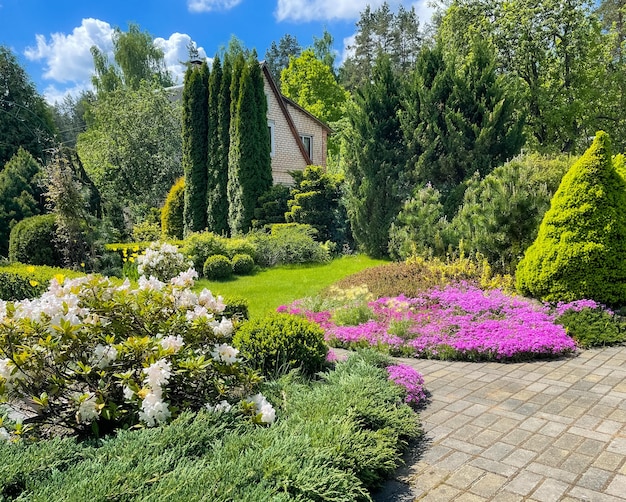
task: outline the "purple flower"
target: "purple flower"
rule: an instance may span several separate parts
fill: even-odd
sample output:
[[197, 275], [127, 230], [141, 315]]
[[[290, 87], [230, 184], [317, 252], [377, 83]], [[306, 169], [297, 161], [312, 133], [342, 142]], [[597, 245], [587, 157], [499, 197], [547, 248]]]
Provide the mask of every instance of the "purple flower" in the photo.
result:
[[417, 370], [407, 365], [400, 364], [388, 366], [386, 369], [389, 375], [389, 380], [403, 387], [406, 391], [406, 395], [405, 402], [409, 403], [418, 404], [426, 399], [424, 388], [424, 380], [422, 375]]

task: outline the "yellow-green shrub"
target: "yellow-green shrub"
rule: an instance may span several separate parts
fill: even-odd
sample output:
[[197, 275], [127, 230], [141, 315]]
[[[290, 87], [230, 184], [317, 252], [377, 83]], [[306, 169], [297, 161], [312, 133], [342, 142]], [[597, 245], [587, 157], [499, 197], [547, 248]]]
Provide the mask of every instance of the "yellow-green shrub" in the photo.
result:
[[183, 239], [184, 223], [183, 215], [184, 207], [184, 199], [185, 179], [181, 176], [170, 190], [165, 201], [161, 214], [161, 227], [164, 238]]
[[51, 266], [58, 265], [61, 261], [61, 257], [54, 244], [57, 226], [56, 221], [56, 216], [52, 214], [33, 216], [20, 221], [11, 230], [9, 245], [9, 257], [10, 261], [37, 265], [46, 265]]

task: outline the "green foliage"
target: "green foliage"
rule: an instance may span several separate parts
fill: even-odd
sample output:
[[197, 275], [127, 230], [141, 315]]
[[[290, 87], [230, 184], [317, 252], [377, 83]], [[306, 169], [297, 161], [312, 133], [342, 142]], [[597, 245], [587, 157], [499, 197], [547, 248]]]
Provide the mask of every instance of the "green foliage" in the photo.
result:
[[182, 254], [192, 260], [194, 269], [199, 272], [203, 270], [204, 265], [208, 257], [219, 254], [222, 255], [228, 255], [226, 244], [228, 240], [211, 232], [197, 232], [187, 236], [181, 248]]
[[389, 58], [381, 57], [374, 68], [373, 81], [365, 84], [356, 98], [358, 106], [354, 108], [350, 115], [350, 122], [354, 130], [349, 142], [345, 169], [347, 194], [347, 210], [354, 238], [362, 250], [373, 257], [381, 257], [387, 255], [389, 230], [393, 219], [398, 213], [404, 198], [403, 187], [405, 181], [405, 152], [398, 114], [401, 108], [399, 84], [391, 69]]
[[[251, 227], [258, 198], [270, 188], [273, 182], [271, 169], [270, 140], [267, 124], [267, 105], [264, 89], [264, 82], [260, 67], [255, 54], [244, 66], [240, 74], [235, 112], [231, 117], [231, 149], [229, 153], [228, 186], [229, 217], [228, 218], [231, 234], [246, 233]], [[237, 79], [233, 78], [233, 84]]]
[[250, 256], [255, 259], [257, 255], [257, 248], [255, 244], [251, 239], [246, 236], [238, 238], [232, 237], [224, 240], [226, 249], [226, 253], [231, 259], [237, 254], [246, 254]]
[[224, 303], [226, 304], [226, 308], [224, 309], [223, 314], [225, 317], [240, 321], [245, 321], [249, 319], [249, 303], [247, 299], [243, 297], [239, 296], [226, 296], [224, 299]]
[[38, 405], [38, 412], [24, 425], [15, 424], [11, 432], [24, 436], [45, 437], [65, 435], [105, 435], [119, 428], [162, 425], [186, 410], [198, 411], [207, 405], [225, 400], [233, 401], [252, 391], [259, 380], [258, 375], [235, 358], [236, 351], [227, 344], [233, 329], [232, 323], [221, 315], [224, 306], [206, 290], [197, 295], [187, 289], [188, 284], [166, 285], [148, 281], [133, 290], [127, 283], [121, 287], [105, 278], [89, 276], [73, 280], [53, 280], [45, 298], [18, 304], [8, 304], [0, 328], [0, 353], [4, 369], [0, 382], [0, 398], [15, 403], [23, 410], [27, 401]]
[[292, 224], [275, 224], [270, 227], [270, 233], [258, 232], [249, 234], [249, 238], [257, 245], [257, 263], [262, 266], [274, 266], [284, 264], [307, 263], [320, 263], [328, 261], [330, 257], [329, 253], [321, 244], [314, 240], [315, 230], [310, 225]]
[[290, 34], [284, 34], [278, 42], [272, 41], [270, 47], [266, 50], [265, 57], [265, 62], [274, 81], [279, 85], [282, 71], [289, 66], [291, 58], [300, 56], [302, 49], [296, 37]]
[[252, 222], [252, 228], [261, 229], [268, 225], [279, 223], [286, 223], [285, 217], [285, 213], [289, 210], [288, 203], [290, 196], [290, 190], [287, 186], [281, 185], [273, 185], [270, 189], [259, 197], [254, 213], [255, 218]]
[[555, 320], [556, 322], [564, 326], [570, 336], [576, 341], [578, 346], [582, 348], [586, 348], [611, 345], [626, 341], [626, 325], [622, 319], [602, 308], [585, 308], [579, 311], [569, 310]]
[[184, 195], [185, 179], [181, 176], [170, 190], [165, 201], [161, 214], [161, 228], [164, 237], [172, 239], [183, 239], [184, 233]]
[[0, 299], [13, 301], [36, 297], [40, 295], [47, 289], [50, 282], [55, 276], [64, 276], [72, 278], [79, 277], [82, 273], [60, 268], [44, 266], [35, 266], [16, 263], [6, 266], [0, 266]]
[[249, 275], [254, 269], [255, 264], [253, 259], [250, 255], [246, 254], [235, 254], [232, 259], [232, 270], [235, 275]]
[[201, 231], [207, 227], [207, 181], [208, 135], [208, 87], [209, 71], [207, 66], [204, 62], [200, 68], [189, 67], [185, 75], [182, 101], [183, 105], [183, 114], [182, 145], [183, 151], [182, 162], [185, 179], [184, 213], [185, 233]]
[[210, 280], [228, 279], [233, 273], [233, 265], [231, 260], [226, 256], [217, 254], [210, 256], [207, 258], [203, 266], [203, 276]]
[[311, 376], [322, 369], [329, 348], [324, 344], [324, 332], [318, 325], [305, 319], [287, 314], [273, 314], [257, 320], [252, 320], [242, 325], [233, 338], [233, 343], [252, 366], [258, 369], [265, 375], [272, 377], [281, 374], [287, 373], [293, 369], [299, 369], [306, 375]]
[[568, 301], [588, 298], [609, 305], [626, 303], [626, 262], [622, 259], [626, 252], [626, 183], [612, 166], [610, 140], [606, 133], [598, 132], [593, 143], [585, 153], [568, 171], [551, 201], [551, 206], [543, 218], [537, 238], [527, 250], [524, 257], [517, 267], [517, 288], [523, 294], [549, 301]]
[[9, 245], [9, 257], [10, 261], [36, 265], [44, 265], [53, 266], [58, 265], [61, 261], [61, 256], [55, 245], [57, 223], [55, 215], [51, 214], [33, 216], [25, 219], [16, 224], [11, 231]]
[[6, 256], [8, 252], [9, 237], [11, 229], [17, 222], [25, 218], [39, 214], [43, 209], [43, 196], [40, 184], [42, 180], [42, 169], [38, 162], [27, 151], [20, 147], [18, 151], [6, 164], [0, 172], [0, 254]]
[[232, 413], [184, 413], [170, 424], [154, 429], [120, 431], [117, 435], [97, 444], [79, 443], [72, 439], [45, 441], [34, 444], [0, 444], [0, 456], [5, 460], [0, 466], [0, 492], [5, 497], [54, 502], [65, 500], [92, 500], [96, 502], [127, 499], [164, 500], [192, 502], [209, 499], [213, 501], [285, 502], [295, 500], [325, 500], [331, 502], [363, 502], [371, 499], [368, 490], [376, 486], [401, 463], [401, 454], [408, 441], [417, 439], [421, 434], [416, 414], [406, 405], [400, 404], [401, 394], [397, 386], [389, 382], [384, 369], [367, 362], [361, 354], [336, 365], [336, 370], [325, 373], [320, 381], [305, 383], [287, 376], [263, 390], [273, 402], [283, 403], [279, 410], [280, 420], [270, 428], [260, 428], [237, 419]]
[[292, 190], [291, 198], [288, 202], [289, 211], [284, 214], [287, 221], [310, 225], [318, 231], [316, 237], [321, 243], [329, 240], [342, 244], [346, 243], [348, 239], [346, 225], [347, 216], [345, 208], [341, 201], [344, 175], [328, 173], [322, 166], [307, 166], [304, 171], [292, 173], [297, 186]]

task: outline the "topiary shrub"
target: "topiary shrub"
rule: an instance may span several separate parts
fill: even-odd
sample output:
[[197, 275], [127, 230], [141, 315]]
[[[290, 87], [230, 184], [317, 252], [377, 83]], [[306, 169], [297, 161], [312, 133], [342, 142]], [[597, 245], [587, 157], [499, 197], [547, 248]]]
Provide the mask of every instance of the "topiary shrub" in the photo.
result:
[[225, 297], [223, 301], [226, 305], [226, 306], [223, 312], [224, 316], [242, 321], [249, 320], [249, 308], [248, 301], [246, 298], [235, 296], [237, 297]]
[[250, 255], [244, 254], [236, 254], [232, 260], [232, 269], [234, 274], [239, 275], [246, 275], [250, 274], [253, 270], [255, 265], [253, 259]]
[[223, 255], [214, 255], [208, 257], [205, 262], [203, 268], [203, 274], [205, 278], [212, 280], [226, 279], [232, 275], [233, 271], [233, 266], [231, 260], [227, 257]]
[[527, 251], [517, 268], [516, 286], [521, 293], [547, 301], [570, 301], [587, 298], [609, 305], [626, 303], [626, 198], [626, 183], [612, 165], [610, 142], [607, 134], [601, 131], [597, 133], [592, 145], [565, 175], [542, 221], [537, 238]]
[[272, 314], [263, 318], [249, 321], [241, 326], [233, 338], [233, 343], [252, 366], [258, 369], [266, 376], [274, 376], [297, 368], [307, 375], [312, 375], [321, 370], [325, 362], [328, 349], [324, 341], [324, 333], [321, 327], [305, 319], [288, 314]]
[[228, 255], [226, 244], [228, 239], [219, 236], [211, 232], [196, 232], [188, 235], [184, 242], [181, 251], [184, 255], [192, 260], [194, 268], [199, 272], [203, 270], [204, 264], [209, 256], [216, 255]]
[[55, 246], [56, 226], [56, 216], [53, 214], [48, 214], [30, 217], [23, 220], [16, 224], [11, 231], [9, 245], [9, 257], [10, 261], [30, 264], [35, 265], [44, 265], [53, 266], [58, 265], [61, 261], [61, 257]]
[[556, 322], [566, 328], [568, 334], [576, 341], [578, 346], [584, 348], [611, 345], [626, 341], [626, 324], [613, 313], [601, 308], [585, 308], [579, 311], [571, 310], [566, 312], [555, 320]]
[[184, 201], [185, 179], [181, 176], [170, 190], [165, 201], [161, 214], [161, 227], [164, 238], [183, 239], [184, 227], [183, 213], [184, 211]]

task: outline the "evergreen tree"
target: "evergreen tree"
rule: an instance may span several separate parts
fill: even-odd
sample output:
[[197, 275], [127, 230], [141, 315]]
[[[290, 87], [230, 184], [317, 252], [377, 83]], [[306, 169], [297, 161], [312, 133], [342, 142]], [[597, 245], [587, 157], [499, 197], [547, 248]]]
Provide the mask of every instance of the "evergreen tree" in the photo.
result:
[[207, 222], [207, 209], [206, 205], [207, 193], [208, 116], [207, 112], [208, 104], [208, 82], [209, 72], [207, 66], [204, 62], [200, 68], [189, 67], [185, 75], [183, 94], [183, 168], [186, 181], [185, 186], [185, 198], [184, 211], [185, 233], [204, 230]]
[[527, 251], [517, 268], [517, 287], [520, 292], [546, 301], [569, 301], [588, 298], [610, 305], [623, 305], [626, 300], [626, 189], [626, 182], [616, 171], [612, 163], [610, 141], [606, 133], [598, 132], [592, 145], [565, 175], [542, 221], [537, 238]]
[[389, 230], [392, 221], [399, 211], [406, 192], [405, 181], [406, 154], [399, 121], [399, 113], [401, 106], [399, 84], [392, 71], [390, 60], [387, 56], [381, 56], [374, 67], [373, 81], [365, 85], [356, 95], [357, 107], [349, 113], [353, 134], [346, 153], [347, 208], [354, 238], [362, 249], [371, 256], [380, 257], [387, 255]]
[[240, 80], [235, 115], [231, 117], [234, 133], [231, 137], [231, 154], [229, 160], [228, 198], [229, 202], [229, 226], [233, 234], [249, 231], [254, 215], [254, 211], [258, 198], [272, 186], [270, 147], [270, 141], [267, 123], [267, 105], [260, 66], [254, 54], [244, 66]]
[[281, 86], [280, 79], [282, 70], [288, 67], [291, 58], [298, 57], [302, 50], [297, 38], [289, 34], [285, 34], [280, 40], [278, 44], [273, 40], [265, 55], [265, 62], [275, 82]]
[[219, 103], [221, 95], [222, 73], [221, 62], [218, 54], [213, 61], [209, 82], [208, 95], [208, 122], [207, 126], [208, 136], [207, 141], [208, 147], [207, 170], [207, 229], [210, 231], [215, 231], [216, 223], [214, 203], [218, 202], [219, 193], [218, 176], [221, 167], [219, 125], [219, 118], [220, 114]]

